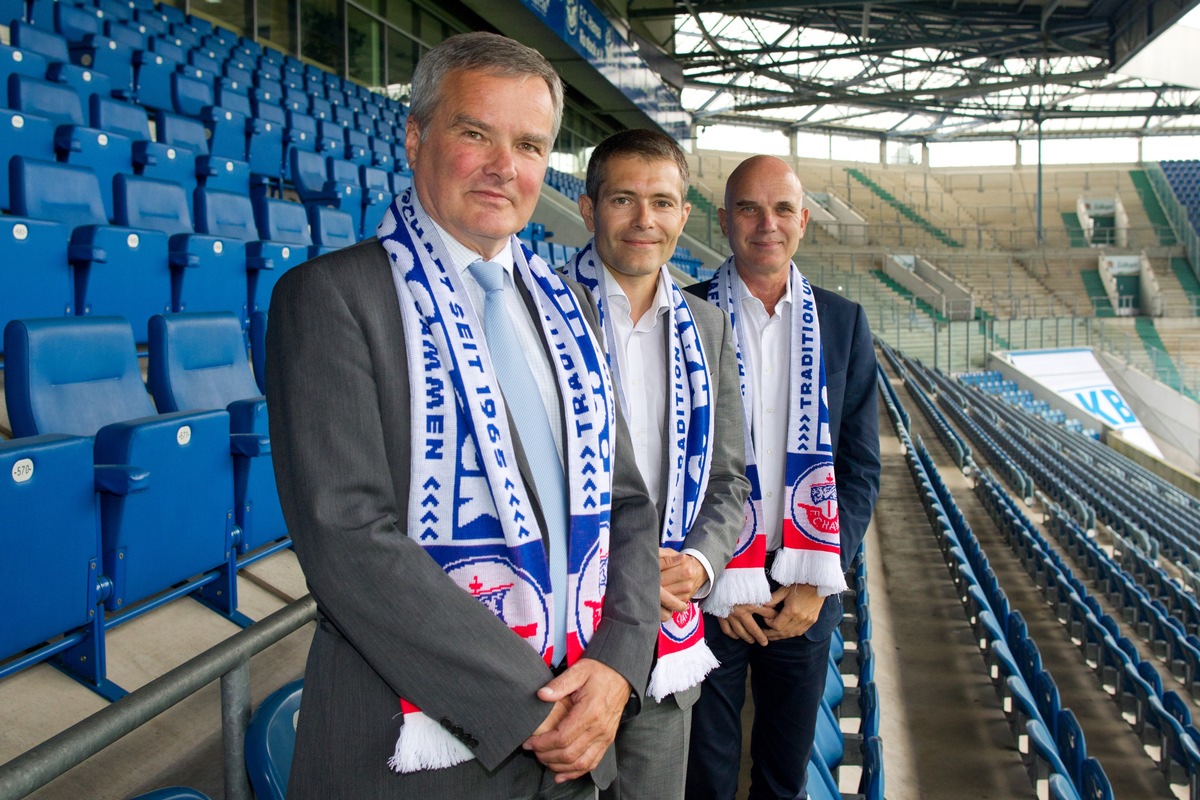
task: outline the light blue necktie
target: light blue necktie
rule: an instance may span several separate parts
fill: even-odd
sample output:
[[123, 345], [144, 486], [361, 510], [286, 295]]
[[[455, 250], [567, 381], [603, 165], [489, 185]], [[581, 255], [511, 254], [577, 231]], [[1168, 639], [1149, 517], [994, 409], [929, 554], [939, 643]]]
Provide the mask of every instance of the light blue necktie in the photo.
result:
[[558, 663], [566, 654], [567, 595], [568, 577], [567, 539], [568, 521], [566, 489], [562, 465], [544, 403], [508, 313], [505, 298], [506, 283], [504, 268], [493, 262], [477, 260], [468, 267], [486, 294], [483, 318], [490, 355], [506, 402], [530, 467], [548, 531], [549, 567], [557, 619], [554, 632], [554, 664]]

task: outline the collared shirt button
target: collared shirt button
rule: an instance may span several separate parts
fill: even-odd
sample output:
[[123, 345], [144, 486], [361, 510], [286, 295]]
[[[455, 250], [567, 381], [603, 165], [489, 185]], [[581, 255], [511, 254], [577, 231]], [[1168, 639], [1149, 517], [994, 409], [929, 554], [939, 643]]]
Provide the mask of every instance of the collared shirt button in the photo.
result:
[[774, 493], [772, 492], [774, 491], [769, 491], [764, 495], [768, 498], [772, 498]]
[[767, 451], [768, 456], [769, 455], [773, 455], [775, 451], [773, 448], [769, 448]]

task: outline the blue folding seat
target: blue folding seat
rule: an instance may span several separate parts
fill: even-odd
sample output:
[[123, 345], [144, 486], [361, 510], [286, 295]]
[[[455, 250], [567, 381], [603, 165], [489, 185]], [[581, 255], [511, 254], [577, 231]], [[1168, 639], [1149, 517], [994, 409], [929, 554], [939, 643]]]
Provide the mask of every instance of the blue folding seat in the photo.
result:
[[304, 77], [304, 87], [307, 94], [311, 97], [318, 98], [322, 98], [326, 97], [326, 87], [323, 80], [320, 75], [314, 74], [306, 74]]
[[339, 158], [329, 157], [325, 159], [328, 182], [336, 193], [338, 200], [336, 204], [340, 209], [349, 212], [354, 219], [356, 228], [361, 239], [364, 213], [367, 200], [362, 185], [362, 179], [357, 165]]
[[96, 93], [106, 97], [110, 92], [111, 82], [107, 76], [71, 62], [68, 42], [65, 37], [34, 25], [17, 21], [12, 24], [10, 34], [11, 46], [22, 50], [38, 53], [48, 61], [45, 77], [53, 82], [69, 84], [82, 96]]
[[285, 685], [268, 696], [255, 711], [246, 730], [244, 744], [246, 767], [255, 796], [259, 800], [285, 800], [296, 735], [296, 722], [302, 698], [303, 679]]
[[186, 63], [190, 66], [194, 67], [207, 73], [215, 75], [221, 73], [221, 61], [215, 52], [208, 50], [193, 49], [188, 51]]
[[8, 90], [9, 76], [15, 74], [25, 75], [34, 78], [44, 78], [49, 64], [48, 59], [40, 53], [6, 45], [0, 44], [0, 100], [3, 100], [4, 107], [9, 107]]
[[175, 25], [187, 22], [187, 16], [181, 8], [165, 4], [159, 3], [155, 7], [160, 11], [170, 24]]
[[[19, 156], [41, 160], [52, 161], [56, 157], [54, 148], [55, 126], [51, 121], [45, 118], [7, 109], [0, 109], [0, 165], [8, 165], [14, 157]], [[8, 169], [0, 175], [0, 210], [11, 211], [11, 201]]]
[[133, 54], [137, 49], [144, 48], [145, 37], [135, 31], [123, 34], [124, 26], [106, 24], [105, 30], [114, 32], [121, 36], [121, 40], [104, 35], [87, 35], [80, 41], [71, 41], [70, 52], [72, 60], [85, 68], [97, 71], [109, 78], [111, 95], [126, 99], [133, 98]]
[[249, 329], [249, 335], [251, 362], [259, 392], [265, 392], [265, 367], [266, 335], [268, 316], [266, 312], [258, 311], [251, 314]]
[[307, 260], [307, 249], [282, 243], [260, 240], [251, 199], [245, 195], [202, 189], [196, 192], [197, 231], [245, 242], [247, 279], [245, 286], [248, 311], [266, 310], [276, 281], [286, 270]]
[[306, 207], [310, 223], [310, 229], [316, 254], [322, 254], [355, 244], [360, 239], [354, 229], [353, 218], [346, 212], [327, 206], [312, 204]]
[[394, 163], [391, 144], [387, 141], [379, 137], [375, 137], [370, 140], [370, 165], [378, 168], [387, 173], [394, 173]]
[[194, 409], [224, 408], [229, 412], [231, 449], [234, 466], [235, 519], [241, 531], [237, 546], [240, 567], [290, 545], [276, 487], [270, 451], [268, 418], [265, 398], [261, 396], [250, 367], [242, 321], [231, 313], [157, 315], [150, 320], [148, 386], [160, 413]]
[[1053, 737], [1043, 723], [1038, 720], [1030, 720], [1027, 724], [1029, 750], [1021, 754], [1037, 796], [1042, 796], [1042, 786], [1048, 782], [1052, 774], [1060, 774], [1069, 781], [1069, 774], [1062, 760]]
[[140, 26], [146, 29], [149, 36], [166, 36], [169, 32], [169, 24], [163, 14], [153, 9], [139, 9], [134, 12], [134, 21]]
[[[348, 174], [340, 180], [333, 176], [328, 162], [336, 161], [317, 154], [297, 149], [291, 152], [288, 179], [305, 205], [316, 203], [335, 207], [349, 213], [354, 221], [356, 236], [361, 232], [362, 211], [361, 206], [362, 191], [357, 174]], [[342, 167], [336, 167], [339, 173], [346, 172]]]
[[302, 248], [312, 257], [319, 254], [313, 246], [307, 212], [303, 204], [265, 197], [259, 197], [254, 199], [254, 213], [259, 235], [262, 240], [276, 242]]
[[119, 0], [93, 0], [92, 4], [100, 13], [101, 18], [106, 21], [114, 21], [127, 22], [132, 20], [135, 7], [130, 3]]
[[25, 0], [0, 0], [0, 24], [8, 25], [13, 20], [25, 20], [27, 11]]
[[1114, 794], [1110, 782], [1098, 760], [1093, 757], [1089, 757], [1084, 762], [1082, 769], [1082, 782], [1079, 788], [1081, 796], [1085, 800], [1114, 800]]
[[248, 122], [247, 159], [251, 174], [275, 182], [279, 180], [283, 171], [285, 147], [285, 139], [288, 135], [286, 114], [282, 108], [276, 104], [252, 99], [251, 103], [252, 115]]
[[344, 159], [357, 165], [364, 166], [370, 166], [372, 162], [370, 138], [365, 132], [348, 127], [345, 131], [345, 140]]
[[[403, 170], [391, 174], [392, 188], [393, 197], [401, 194], [411, 187], [412, 183], [412, 173], [408, 170]], [[534, 244], [540, 244], [536, 239]], [[540, 242], [541, 245], [545, 242]]]
[[226, 60], [221, 71], [222, 76], [234, 81], [241, 87], [245, 88], [247, 92], [254, 84], [254, 78], [252, 70]]
[[191, 30], [199, 37], [212, 34], [215, 29], [214, 23], [202, 17], [189, 13], [186, 17], [186, 23], [189, 29]]
[[85, 6], [77, 6], [67, 2], [57, 2], [54, 7], [55, 31], [69, 42], [81, 42], [86, 36], [98, 36], [103, 35], [103, 14], [98, 15], [96, 9]]
[[237, 612], [236, 568], [233, 556], [233, 472], [229, 449], [229, 414], [223, 410], [157, 415], [142, 381], [132, 329], [123, 318], [99, 317], [62, 320], [15, 320], [5, 328], [6, 403], [14, 434], [37, 435], [56, 431], [94, 438], [93, 463], [105, 466], [105, 480], [99, 481], [103, 572], [113, 584], [105, 605], [110, 613], [131, 611], [107, 622], [109, 626], [132, 618], [143, 610], [189, 593], [241, 625], [250, 621]]
[[174, 108], [172, 96], [172, 76], [176, 74], [176, 69], [184, 57], [184, 51], [170, 39], [157, 37], [153, 37], [148, 40], [149, 49], [135, 51], [133, 58], [136, 101], [150, 110], [170, 110]]
[[93, 97], [90, 112], [91, 125], [95, 128], [130, 138], [134, 174], [161, 180], [177, 182], [184, 186], [190, 209], [192, 193], [196, 185], [196, 157], [192, 150], [154, 141], [151, 136], [149, 122], [145, 109], [138, 105], [111, 99]]
[[202, 34], [196, 30], [191, 24], [186, 23], [172, 23], [170, 31], [171, 36], [179, 40], [184, 48], [190, 51], [198, 47]]
[[1081, 786], [1083, 762], [1087, 757], [1087, 748], [1083, 731], [1073, 711], [1069, 709], [1062, 709], [1059, 713], [1056, 741], [1059, 753], [1067, 770], [1067, 776], [1075, 786]]
[[348, 106], [344, 104], [344, 100], [339, 102], [330, 98], [330, 102], [333, 106], [333, 121], [344, 128], [351, 129], [355, 129], [356, 122], [354, 110]]
[[369, 166], [360, 166], [358, 170], [360, 183], [363, 190], [363, 222], [362, 239], [374, 235], [375, 230], [392, 200], [389, 174], [377, 168]]
[[287, 120], [285, 131], [285, 171], [290, 166], [291, 152], [297, 150], [310, 153], [317, 153], [317, 132], [316, 121], [308, 115], [289, 110], [285, 113]]
[[5, 287], [0, 294], [0, 319], [5, 321], [21, 317], [45, 317], [73, 315], [75, 298], [74, 277], [68, 258], [69, 231], [65, 225], [55, 222], [5, 215], [0, 217], [0, 251], [5, 254], [0, 260], [0, 286]]
[[167, 236], [157, 231], [110, 226], [105, 214], [98, 181], [94, 172], [87, 168], [15, 157], [10, 163], [13, 210], [16, 215], [60, 222], [70, 229], [69, 259], [75, 269], [75, 305], [76, 315], [118, 314], [141, 323], [153, 315], [170, 309], [170, 277]]
[[203, 124], [199, 120], [160, 110], [155, 113], [156, 132], [158, 141], [162, 143], [191, 150], [197, 158], [209, 154], [208, 137]]
[[171, 309], [175, 311], [230, 311], [246, 319], [246, 265], [245, 246], [240, 240], [194, 233], [184, 188], [176, 183], [131, 176], [118, 176], [115, 182], [115, 203], [118, 224], [159, 231], [169, 236], [169, 259], [171, 274]]
[[235, 192], [249, 195], [251, 182], [249, 166], [246, 162], [215, 156], [201, 156], [197, 161], [196, 173], [202, 188], [213, 189], [226, 192]]
[[0, 529], [0, 548], [4, 554], [3, 578], [0, 582], [0, 602], [5, 610], [5, 623], [0, 629], [0, 678], [46, 660], [111, 701], [126, 693], [107, 679], [100, 568], [101, 550], [95, 487], [120, 476], [93, 466], [92, 439], [82, 437], [52, 434], [0, 442], [0, 517], [6, 521]]
[[310, 96], [308, 114], [318, 120], [332, 121], [334, 116], [332, 106], [324, 97]]

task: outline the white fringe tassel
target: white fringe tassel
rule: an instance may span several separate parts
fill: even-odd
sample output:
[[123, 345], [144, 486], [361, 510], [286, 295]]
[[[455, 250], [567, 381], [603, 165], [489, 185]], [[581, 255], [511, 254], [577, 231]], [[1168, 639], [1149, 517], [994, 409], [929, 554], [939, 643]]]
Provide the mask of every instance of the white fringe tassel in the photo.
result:
[[772, 577], [781, 585], [804, 584], [816, 586], [821, 597], [845, 591], [847, 587], [839, 555], [815, 551], [784, 548], [777, 553], [771, 572]]
[[474, 758], [472, 751], [423, 712], [405, 713], [393, 756], [388, 761], [388, 766], [397, 773], [409, 773], [423, 770], [447, 768]]
[[646, 692], [659, 703], [669, 695], [692, 687], [700, 683], [708, 673], [717, 667], [720, 663], [702, 639], [691, 647], [659, 658], [653, 671]]
[[720, 617], [727, 617], [733, 606], [743, 604], [761, 604], [770, 601], [771, 592], [764, 569], [726, 568], [715, 584], [709, 595], [701, 601], [702, 609], [707, 613]]

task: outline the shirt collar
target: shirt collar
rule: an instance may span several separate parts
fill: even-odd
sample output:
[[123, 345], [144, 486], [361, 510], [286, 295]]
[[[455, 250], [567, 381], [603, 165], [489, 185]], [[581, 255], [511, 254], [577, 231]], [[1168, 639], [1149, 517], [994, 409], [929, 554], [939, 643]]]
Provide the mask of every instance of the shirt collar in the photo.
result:
[[[606, 265], [602, 267], [609, 272], [604, 282], [607, 299], [623, 310], [628, 317], [631, 306], [628, 297], [620, 283], [610, 274], [614, 271]], [[650, 319], [656, 320], [670, 309], [670, 299], [660, 270], [656, 284], [655, 294], [650, 310]]]
[[[736, 277], [740, 284], [742, 295], [742, 304], [758, 310], [765, 315], [765, 307], [761, 300], [754, 296], [739, 274]], [[789, 278], [785, 285], [785, 293], [776, 304], [776, 314], [781, 317], [789, 314], [792, 302], [791, 282]]]

